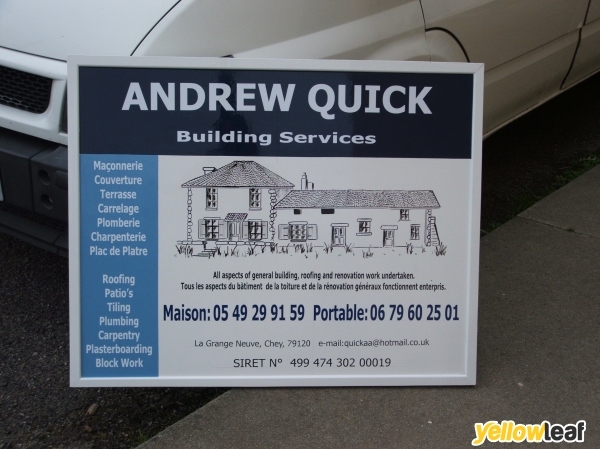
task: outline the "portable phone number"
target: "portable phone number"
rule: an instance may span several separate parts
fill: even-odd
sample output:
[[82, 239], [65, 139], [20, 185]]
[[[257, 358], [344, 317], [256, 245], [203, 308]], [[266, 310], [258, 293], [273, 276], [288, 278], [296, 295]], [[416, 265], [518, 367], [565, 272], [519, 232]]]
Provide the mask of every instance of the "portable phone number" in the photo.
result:
[[[459, 310], [458, 305], [426, 304], [427, 305], [415, 304], [406, 305], [400, 304], [373, 304], [368, 307], [347, 304], [343, 306], [326, 307], [314, 304], [312, 313], [313, 321], [382, 321], [386, 320], [397, 321], [407, 320], [412, 321], [444, 321], [459, 321]], [[226, 321], [230, 320], [241, 321], [265, 321], [268, 317], [272, 321], [303, 321], [306, 315], [306, 307], [302, 304], [289, 304], [287, 310], [285, 305], [274, 304], [269, 306], [262, 304], [255, 304], [248, 306], [244, 304], [236, 305], [232, 308], [225, 304], [217, 304], [210, 308], [191, 308], [184, 305], [180, 308], [172, 305], [163, 305], [163, 321]]]

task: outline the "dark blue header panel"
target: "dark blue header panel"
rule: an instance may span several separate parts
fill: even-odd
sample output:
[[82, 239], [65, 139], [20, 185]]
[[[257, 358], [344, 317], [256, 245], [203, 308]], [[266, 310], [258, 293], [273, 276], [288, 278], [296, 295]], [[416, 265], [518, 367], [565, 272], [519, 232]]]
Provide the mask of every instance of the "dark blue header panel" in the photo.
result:
[[386, 73], [184, 69], [112, 68], [80, 67], [80, 152], [90, 154], [200, 155], [326, 157], [386, 157], [467, 159], [471, 157], [473, 100], [473, 74]]

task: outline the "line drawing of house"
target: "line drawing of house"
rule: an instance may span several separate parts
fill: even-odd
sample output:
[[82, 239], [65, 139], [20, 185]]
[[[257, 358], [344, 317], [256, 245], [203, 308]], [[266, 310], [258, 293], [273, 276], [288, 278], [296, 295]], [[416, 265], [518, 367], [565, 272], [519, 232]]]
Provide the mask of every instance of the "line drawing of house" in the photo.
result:
[[[293, 184], [254, 161], [234, 161], [218, 169], [211, 167], [203, 167], [204, 174], [182, 184], [181, 188], [187, 188], [187, 244], [201, 243], [208, 256], [213, 251], [207, 247], [210, 242], [246, 243], [267, 241], [270, 229], [272, 241], [275, 235], [275, 204], [293, 188]], [[197, 239], [194, 239], [193, 206], [193, 189], [200, 189], [204, 191], [204, 202], [206, 215], [198, 220]], [[230, 210], [224, 216], [217, 211]], [[267, 208], [265, 208], [265, 195], [267, 199]]]
[[[302, 215], [306, 216], [305, 220], [291, 220], [286, 224], [279, 224], [280, 233], [279, 238], [295, 241], [303, 241], [303, 224], [314, 227], [314, 234], [319, 229], [331, 228], [331, 246], [347, 246], [352, 235], [356, 247], [393, 247], [406, 241], [421, 242], [426, 246], [438, 245], [439, 241], [435, 217], [432, 214], [433, 209], [439, 209], [440, 205], [432, 191], [380, 190], [300, 190], [291, 192], [276, 205], [280, 221], [285, 221], [290, 211], [297, 216]], [[423, 216], [415, 217], [418, 210], [424, 210]], [[397, 211], [396, 219], [390, 214], [389, 210]], [[336, 215], [335, 221], [331, 215]]]
[[[313, 243], [317, 247], [320, 242], [330, 249], [335, 247], [374, 248], [419, 247], [424, 248], [441, 245], [434, 211], [441, 208], [433, 190], [342, 190], [335, 189], [317, 190], [304, 172], [300, 181], [300, 189], [294, 189], [294, 184], [254, 161], [234, 161], [220, 168], [204, 167], [204, 174], [184, 183], [180, 186], [187, 189], [187, 239], [178, 241], [178, 245], [203, 246], [199, 256], [213, 256], [219, 246], [234, 245], [272, 246], [278, 244], [292, 244]], [[196, 225], [193, 218], [194, 209], [200, 206], [193, 202], [194, 191], [199, 190], [204, 210]]]

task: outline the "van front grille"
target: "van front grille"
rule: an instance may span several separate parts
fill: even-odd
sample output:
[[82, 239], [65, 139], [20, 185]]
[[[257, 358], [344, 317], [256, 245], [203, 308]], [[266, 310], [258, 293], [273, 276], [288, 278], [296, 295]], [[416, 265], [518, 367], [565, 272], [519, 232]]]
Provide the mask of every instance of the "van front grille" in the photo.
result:
[[0, 104], [38, 114], [42, 113], [47, 110], [50, 100], [52, 81], [51, 79], [6, 67], [0, 65]]

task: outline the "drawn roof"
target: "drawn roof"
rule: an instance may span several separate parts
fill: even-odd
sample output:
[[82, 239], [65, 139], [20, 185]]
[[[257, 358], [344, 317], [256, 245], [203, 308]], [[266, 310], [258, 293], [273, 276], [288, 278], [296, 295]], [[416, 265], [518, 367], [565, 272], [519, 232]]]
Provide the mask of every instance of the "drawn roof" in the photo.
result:
[[309, 208], [409, 208], [440, 208], [439, 203], [433, 191], [429, 190], [298, 190], [294, 190], [277, 203], [276, 209]]
[[228, 213], [225, 217], [225, 222], [235, 222], [242, 221], [246, 219], [248, 215], [247, 213]]
[[234, 161], [214, 171], [195, 178], [186, 182], [181, 186], [190, 188], [197, 187], [264, 187], [291, 188], [295, 185], [288, 181], [259, 164], [253, 161]]

